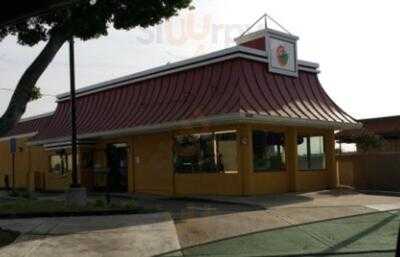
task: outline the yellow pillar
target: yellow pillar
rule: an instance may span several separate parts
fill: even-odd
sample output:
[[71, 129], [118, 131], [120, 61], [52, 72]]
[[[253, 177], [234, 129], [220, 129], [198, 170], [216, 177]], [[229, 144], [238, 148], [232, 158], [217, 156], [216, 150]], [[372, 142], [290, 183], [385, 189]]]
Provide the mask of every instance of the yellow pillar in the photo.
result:
[[27, 177], [27, 190], [30, 191], [34, 191], [34, 176], [32, 167], [33, 163], [32, 154], [32, 146], [28, 146], [26, 149], [27, 152], [28, 150], [28, 164], [29, 162]]
[[326, 144], [325, 148], [326, 154], [326, 159], [327, 169], [329, 174], [328, 178], [328, 182], [329, 188], [337, 188], [338, 186], [339, 179], [338, 178], [338, 174], [336, 166], [335, 153], [335, 140], [334, 131], [332, 130], [327, 133], [325, 140]]
[[239, 130], [239, 140], [240, 166], [240, 173], [242, 180], [242, 195], [250, 195], [253, 193], [252, 184], [253, 161], [252, 140], [252, 130], [251, 125], [242, 125]]
[[298, 168], [297, 155], [297, 132], [296, 128], [291, 127], [288, 129], [287, 136], [287, 168], [289, 175], [289, 190], [290, 192], [294, 192], [298, 189], [297, 188], [296, 176]]
[[133, 136], [129, 138], [129, 143], [128, 162], [128, 191], [129, 193], [133, 193], [135, 190], [135, 160], [134, 153], [135, 155], [134, 142], [134, 138]]

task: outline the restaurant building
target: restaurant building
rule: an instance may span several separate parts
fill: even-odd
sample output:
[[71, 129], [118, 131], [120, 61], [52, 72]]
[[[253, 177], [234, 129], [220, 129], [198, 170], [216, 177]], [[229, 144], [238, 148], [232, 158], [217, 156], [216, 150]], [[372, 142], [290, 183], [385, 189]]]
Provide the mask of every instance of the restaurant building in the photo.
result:
[[[77, 90], [77, 113], [79, 182], [90, 190], [102, 190], [109, 188], [114, 191], [136, 192], [166, 195], [250, 195], [319, 190], [337, 186], [337, 176], [335, 164], [335, 130], [360, 127], [356, 121], [333, 102], [324, 90], [318, 79], [318, 64], [297, 59], [297, 37], [268, 29], [250, 33], [236, 40], [237, 46], [212, 53], [86, 87]], [[17, 151], [16, 186], [38, 190], [63, 191], [71, 184], [70, 123], [70, 95], [66, 93], [57, 96], [57, 107], [54, 113], [19, 122], [9, 134], [0, 141], [0, 174], [4, 177], [10, 174], [9, 140], [17, 137]]]

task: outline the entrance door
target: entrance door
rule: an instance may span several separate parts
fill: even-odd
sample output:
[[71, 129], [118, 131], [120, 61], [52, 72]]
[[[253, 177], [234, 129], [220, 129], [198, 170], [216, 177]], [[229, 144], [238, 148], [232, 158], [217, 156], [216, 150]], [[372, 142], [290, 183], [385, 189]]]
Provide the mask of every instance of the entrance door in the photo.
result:
[[109, 185], [111, 191], [116, 192], [127, 192], [128, 188], [128, 145], [125, 143], [121, 143], [119, 144], [112, 144], [108, 145], [107, 150], [107, 157], [109, 165], [109, 173], [107, 177]]

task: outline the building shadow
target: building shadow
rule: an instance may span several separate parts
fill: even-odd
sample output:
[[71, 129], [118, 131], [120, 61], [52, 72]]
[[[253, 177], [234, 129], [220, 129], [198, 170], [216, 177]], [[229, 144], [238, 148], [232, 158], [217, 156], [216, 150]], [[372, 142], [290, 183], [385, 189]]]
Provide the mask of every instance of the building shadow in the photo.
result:
[[[366, 216], [387, 213], [388, 216], [371, 224], [365, 229], [355, 234], [349, 235], [349, 236], [331, 244], [325, 242], [326, 248], [322, 250], [317, 250], [306, 252], [306, 253], [299, 251], [299, 253], [287, 253], [283, 248], [281, 254], [272, 253], [272, 254], [258, 252], [257, 254], [251, 253], [247, 254], [242, 252], [237, 255], [233, 254], [226, 254], [226, 256], [254, 257], [287, 257], [291, 256], [295, 257], [318, 256], [349, 256], [353, 257], [358, 256], [383, 256], [394, 256], [397, 237], [397, 233], [393, 234], [393, 238], [391, 238], [393, 247], [388, 247], [384, 249], [355, 249], [347, 248], [352, 244], [366, 237], [371, 235], [378, 230], [399, 218], [399, 209], [396, 214], [392, 211], [386, 212], [379, 212], [363, 214], [359, 214], [347, 217], [337, 218], [289, 226], [278, 228], [259, 231], [226, 238], [212, 241], [205, 243], [183, 248], [175, 251], [157, 255], [157, 257], [169, 257], [188, 256], [192, 257], [201, 256], [219, 256], [220, 252], [213, 252], [207, 253], [207, 250], [196, 253], [191, 252], [193, 249], [206, 248], [211, 245], [222, 244], [230, 240], [236, 240], [242, 244], [246, 244], [246, 237], [252, 238], [263, 233], [277, 233], [294, 228], [299, 228], [305, 233], [319, 241], [318, 234], [306, 232], [303, 228], [309, 225], [317, 225], [332, 221], [337, 222], [343, 221], [344, 227], [350, 219], [362, 218]], [[394, 222], [396, 232], [398, 232], [399, 222]], [[223, 247], [216, 246], [219, 249], [223, 249]], [[247, 242], [251, 245], [255, 246], [251, 242]]]

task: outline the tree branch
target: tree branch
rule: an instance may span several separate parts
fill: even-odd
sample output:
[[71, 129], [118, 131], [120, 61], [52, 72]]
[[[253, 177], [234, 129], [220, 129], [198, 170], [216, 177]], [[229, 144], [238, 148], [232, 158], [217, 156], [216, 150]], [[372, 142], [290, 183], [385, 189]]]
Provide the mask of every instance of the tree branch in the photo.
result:
[[44, 72], [62, 46], [67, 40], [68, 36], [60, 30], [53, 33], [46, 45], [30, 66], [26, 70], [19, 81], [13, 95], [9, 105], [7, 109], [0, 119], [0, 136], [5, 135], [19, 120], [24, 113], [26, 109], [27, 104], [30, 100], [33, 92], [34, 87], [40, 77]]

